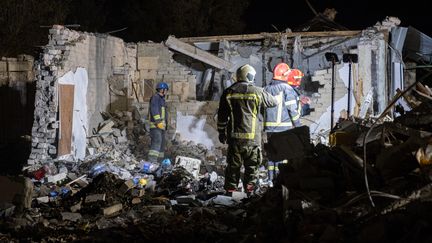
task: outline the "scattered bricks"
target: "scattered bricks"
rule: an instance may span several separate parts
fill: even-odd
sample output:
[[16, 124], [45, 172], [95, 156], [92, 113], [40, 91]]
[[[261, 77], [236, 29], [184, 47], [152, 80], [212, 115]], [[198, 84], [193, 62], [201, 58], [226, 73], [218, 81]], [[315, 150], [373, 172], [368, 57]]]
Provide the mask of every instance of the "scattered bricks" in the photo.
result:
[[75, 222], [82, 218], [81, 214], [79, 213], [66, 212], [62, 212], [61, 214], [62, 216], [62, 220], [67, 221], [65, 220], [70, 221], [71, 221]]
[[102, 210], [104, 215], [107, 216], [111, 215], [118, 212], [122, 210], [122, 204], [120, 203], [113, 205], [109, 207], [105, 208]]
[[48, 203], [49, 201], [49, 197], [47, 196], [42, 196], [44, 197], [40, 197], [36, 198], [36, 199], [39, 204], [42, 203]]
[[114, 144], [114, 140], [113, 136], [109, 135], [111, 136], [103, 136], [102, 139], [103, 143], [108, 144]]
[[51, 175], [45, 178], [45, 182], [47, 183], [52, 182], [52, 183], [56, 183], [67, 178], [67, 173], [65, 172], [61, 173], [55, 175]]
[[140, 197], [144, 196], [145, 192], [145, 191], [146, 190], [142, 189], [135, 188], [131, 190], [131, 195], [134, 197]]
[[101, 146], [99, 140], [99, 138], [97, 137], [91, 137], [90, 139], [89, 137], [89, 142], [91, 146], [91, 147], [95, 148], [99, 148]]
[[119, 190], [120, 195], [121, 194], [124, 194], [129, 190], [135, 186], [135, 185], [132, 179], [130, 180], [128, 180], [123, 183]]
[[123, 136], [117, 138], [117, 143], [119, 144], [128, 142], [128, 141], [127, 137]]
[[132, 199], [131, 203], [135, 205], [136, 204], [137, 204], [141, 203], [141, 199], [137, 197], [136, 197]]
[[81, 202], [78, 203], [70, 207], [70, 211], [74, 213], [80, 210], [81, 208]]
[[116, 137], [120, 137], [121, 136], [121, 132], [120, 129], [116, 128], [113, 128], [113, 135]]
[[107, 194], [93, 194], [91, 195], [87, 195], [85, 199], [85, 203], [90, 203], [98, 201], [105, 201], [106, 195]]
[[98, 131], [99, 134], [104, 133], [111, 133], [112, 131], [112, 127], [114, 124], [115, 123], [111, 120], [107, 120], [98, 125], [100, 126], [98, 127], [100, 127]]

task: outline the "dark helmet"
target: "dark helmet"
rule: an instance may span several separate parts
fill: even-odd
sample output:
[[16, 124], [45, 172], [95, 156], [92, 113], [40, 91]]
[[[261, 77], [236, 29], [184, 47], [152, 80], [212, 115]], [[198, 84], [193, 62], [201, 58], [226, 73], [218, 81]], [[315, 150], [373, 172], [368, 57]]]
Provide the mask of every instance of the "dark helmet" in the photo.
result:
[[245, 64], [237, 69], [237, 71], [236, 75], [237, 81], [245, 81], [253, 83], [256, 73], [255, 69], [250, 65], [249, 64]]
[[159, 82], [156, 86], [156, 90], [164, 89], [168, 90], [169, 88], [168, 84], [164, 82]]

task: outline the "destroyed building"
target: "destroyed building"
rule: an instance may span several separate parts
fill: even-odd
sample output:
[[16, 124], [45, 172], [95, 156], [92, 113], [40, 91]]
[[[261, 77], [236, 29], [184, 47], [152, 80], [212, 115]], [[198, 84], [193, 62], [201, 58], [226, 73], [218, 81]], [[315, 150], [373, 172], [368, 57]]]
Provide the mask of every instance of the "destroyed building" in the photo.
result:
[[[13, 219], [18, 231], [38, 224], [35, 235], [40, 238], [46, 228], [72, 229], [61, 240], [76, 239], [87, 240], [96, 235], [107, 241], [112, 235], [132, 240], [135, 234], [147, 234], [150, 240], [158, 234], [150, 226], [166, 224], [173, 228], [165, 231], [167, 239], [186, 239], [188, 234], [197, 233], [197, 242], [207, 237], [212, 241], [224, 235], [228, 241], [262, 239], [278, 230], [276, 235], [288, 239], [330, 241], [374, 240], [367, 233], [374, 230], [365, 225], [373, 210], [367, 196], [390, 198], [397, 201], [374, 201], [380, 207], [382, 217], [415, 201], [425, 208], [417, 199], [429, 198], [429, 184], [414, 179], [409, 185], [389, 188], [397, 177], [406, 175], [421, 166], [409, 164], [394, 170], [387, 162], [400, 158], [415, 162], [411, 152], [416, 151], [417, 159], [427, 165], [429, 151], [423, 139], [429, 136], [427, 114], [423, 113], [428, 101], [419, 102], [404, 92], [404, 99], [397, 99], [397, 108], [387, 112], [395, 97], [419, 80], [417, 68], [429, 60], [427, 54], [431, 48], [432, 39], [412, 27], [401, 27], [398, 18], [390, 17], [369, 28], [357, 31], [348, 30], [266, 33], [239, 35], [178, 38], [171, 36], [162, 43], [147, 42], [127, 43], [121, 39], [107, 34], [81, 32], [57, 24], [49, 30], [48, 44], [44, 46], [39, 59], [35, 60], [25, 55], [0, 61], [0, 84], [19, 91], [22, 104], [27, 104], [29, 88], [22, 88], [34, 82], [34, 109], [32, 113], [31, 148], [23, 170], [30, 175], [17, 181], [2, 176], [2, 187], [18, 189], [2, 194], [2, 217], [8, 217], [15, 212], [26, 219]], [[311, 112], [302, 118], [302, 123], [307, 125], [313, 151], [304, 158], [305, 163], [293, 170], [281, 168], [280, 187], [268, 189], [261, 199], [251, 199], [241, 206], [237, 204], [245, 195], [240, 194], [233, 200], [219, 194], [223, 188], [224, 146], [218, 142], [215, 118], [220, 94], [233, 82], [233, 74], [239, 66], [248, 63], [257, 70], [256, 84], [263, 87], [270, 80], [273, 67], [282, 61], [306, 73], [301, 89], [311, 100]], [[149, 100], [158, 81], [167, 82], [171, 88], [167, 99], [170, 118], [168, 156], [176, 172], [144, 176], [141, 168], [148, 152], [149, 138], [145, 128]], [[426, 116], [421, 128], [414, 128], [410, 111]], [[378, 126], [372, 122], [383, 114], [396, 124]], [[363, 168], [372, 188], [388, 189], [385, 193], [364, 188]], [[6, 223], [0, 227], [8, 232], [0, 237], [19, 238]], [[422, 91], [414, 91], [430, 98], [432, 93], [426, 85]], [[325, 57], [328, 52], [339, 58], [333, 62]], [[213, 205], [237, 206], [225, 211]], [[418, 212], [408, 206], [410, 217], [418, 216]], [[345, 54], [354, 54], [358, 60], [346, 60]], [[121, 229], [132, 224], [127, 237]], [[419, 235], [403, 235], [408, 239], [419, 239]], [[362, 157], [363, 148], [373, 154]], [[427, 221], [421, 229], [426, 230], [432, 226]], [[330, 136], [333, 119], [337, 127]], [[359, 219], [357, 227], [346, 226]], [[253, 223], [253, 232], [243, 222]], [[349, 235], [349, 231], [358, 232], [358, 238]], [[29, 238], [32, 232], [27, 230], [23, 237]], [[91, 233], [80, 238], [80, 231]], [[209, 225], [197, 229], [199, 223]], [[390, 231], [383, 230], [383, 239]], [[177, 225], [182, 219], [186, 225]], [[54, 233], [47, 238], [56, 239]], [[368, 167], [366, 160], [374, 166]]]

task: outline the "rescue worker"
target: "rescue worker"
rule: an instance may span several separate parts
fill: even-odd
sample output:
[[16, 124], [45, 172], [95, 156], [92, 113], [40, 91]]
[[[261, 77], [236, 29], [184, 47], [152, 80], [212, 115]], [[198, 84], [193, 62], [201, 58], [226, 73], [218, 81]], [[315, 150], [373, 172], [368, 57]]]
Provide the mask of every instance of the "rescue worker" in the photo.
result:
[[258, 168], [261, 163], [261, 138], [262, 126], [259, 117], [265, 107], [272, 107], [277, 105], [277, 101], [275, 97], [266, 92], [260, 87], [254, 86], [254, 80], [256, 72], [252, 66], [245, 64], [237, 69], [236, 74], [236, 82], [226, 89], [224, 91], [220, 99], [217, 123], [220, 143], [228, 143], [227, 160], [227, 166], [225, 170], [225, 183], [224, 188], [228, 194], [236, 191], [240, 178], [240, 171], [242, 164], [244, 167], [243, 187], [246, 193], [252, 193], [257, 185], [258, 175]]
[[[301, 113], [300, 95], [294, 86], [299, 86], [303, 75], [299, 69], [291, 69], [287, 63], [278, 63], [273, 70], [273, 77], [271, 82], [263, 89], [273, 95], [278, 99], [279, 105], [276, 107], [270, 107], [265, 110], [264, 123], [264, 131], [267, 135], [267, 139], [271, 139], [272, 134], [285, 131], [301, 125], [299, 120]], [[273, 181], [279, 172], [279, 168], [278, 167], [280, 163], [287, 163], [287, 161], [271, 161], [269, 160], [267, 165], [268, 173], [268, 182], [271, 188], [273, 185]]]
[[148, 161], [151, 162], [156, 163], [160, 161], [164, 158], [165, 142], [165, 135], [167, 127], [168, 120], [166, 103], [165, 100], [165, 96], [168, 92], [169, 88], [168, 84], [164, 82], [159, 82], [156, 86], [156, 93], [151, 97], [149, 107], [150, 130], [150, 134], [151, 142], [150, 149], [148, 155]]

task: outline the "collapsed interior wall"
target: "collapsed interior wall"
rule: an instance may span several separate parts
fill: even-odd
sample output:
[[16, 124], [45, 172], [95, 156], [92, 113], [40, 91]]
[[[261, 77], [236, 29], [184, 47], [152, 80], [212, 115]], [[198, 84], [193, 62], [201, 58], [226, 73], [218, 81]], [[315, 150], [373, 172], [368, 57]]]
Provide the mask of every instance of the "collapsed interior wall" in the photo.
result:
[[[183, 122], [199, 122], [203, 133], [210, 135], [203, 140], [196, 136], [190, 139], [212, 146], [219, 143], [213, 139], [216, 130], [213, 123], [220, 92], [232, 82], [232, 73], [235, 68], [245, 63], [251, 63], [257, 70], [257, 85], [262, 86], [271, 80], [274, 65], [282, 61], [289, 63], [292, 67], [301, 69], [306, 75], [304, 81], [305, 94], [311, 96], [313, 112], [303, 120], [303, 124], [311, 126], [313, 135], [329, 128], [332, 73], [330, 64], [324, 57], [325, 52], [334, 52], [341, 57], [345, 52], [358, 54], [360, 62], [352, 66], [351, 81], [355, 92], [351, 98], [353, 104], [351, 114], [359, 111], [359, 107], [370, 89], [374, 87], [374, 102], [378, 104], [374, 110], [379, 111], [385, 102], [387, 86], [385, 68], [385, 40], [382, 34], [375, 31], [364, 32], [360, 35], [334, 36], [329, 32], [324, 35], [302, 37], [300, 33], [289, 38], [272, 39], [266, 38], [261, 41], [221, 41], [216, 49], [217, 55], [233, 65], [233, 70], [220, 70], [204, 65], [199, 66], [194, 58], [174, 51], [162, 43], [149, 43], [126, 44], [121, 39], [106, 35], [77, 32], [57, 25], [50, 32], [50, 42], [45, 48], [39, 71], [38, 85], [32, 143], [33, 149], [29, 160], [29, 164], [58, 155], [58, 141], [61, 136], [57, 131], [61, 124], [61, 113], [59, 116], [59, 84], [69, 84], [61, 79], [69, 72], [73, 72], [80, 68], [85, 68], [89, 87], [85, 90], [88, 125], [84, 121], [85, 133], [88, 137], [102, 120], [101, 111], [130, 110], [131, 105], [137, 107], [142, 117], [147, 115], [148, 103], [157, 82], [164, 81], [170, 85], [170, 91], [167, 97], [171, 119], [169, 137], [177, 133], [186, 138], [194, 126], [177, 126]], [[340, 62], [335, 67], [335, 120], [339, 119], [340, 111], [346, 108], [348, 79], [347, 64]], [[213, 86], [219, 86], [213, 90], [212, 101], [196, 102], [197, 94], [205, 91], [203, 83], [208, 90]], [[204, 112], [196, 107], [212, 107]], [[82, 79], [71, 82], [82, 82]]]
[[[88, 85], [85, 91], [87, 115], [88, 121], [83, 121], [85, 133], [89, 135], [102, 119], [100, 112], [123, 108], [127, 109], [130, 80], [134, 79], [136, 63], [136, 44], [127, 44], [121, 39], [107, 35], [86, 33], [72, 30], [59, 26], [54, 26], [49, 33], [49, 43], [44, 48], [39, 67], [37, 71], [38, 75], [35, 103], [34, 122], [32, 132], [32, 150], [27, 164], [33, 164], [42, 160], [57, 156], [58, 152], [59, 131], [59, 127], [66, 124], [66, 119], [61, 120], [61, 108], [60, 103], [65, 99], [74, 94], [73, 87], [72, 91], [63, 96], [59, 93], [61, 89], [60, 79], [70, 72], [74, 73], [79, 68], [85, 69], [84, 79], [88, 80]], [[72, 108], [69, 118], [77, 111]], [[71, 152], [75, 151], [71, 142]], [[69, 124], [65, 129], [71, 129]], [[83, 79], [79, 79], [74, 82], [79, 82]], [[75, 104], [72, 98], [72, 107]], [[71, 141], [73, 136], [69, 134]]]
[[[351, 33], [340, 36], [332, 36], [332, 32], [323, 32], [319, 35], [302, 37], [302, 33], [288, 37], [283, 35], [270, 38], [265, 38], [261, 41], [227, 40], [220, 41], [218, 56], [232, 63], [235, 68], [247, 63], [251, 64], [257, 71], [255, 82], [257, 86], [264, 86], [271, 80], [273, 67], [280, 62], [286, 62], [293, 68], [297, 68], [303, 71], [305, 75], [301, 89], [303, 94], [311, 98], [310, 106], [314, 109], [308, 116], [302, 117], [302, 123], [311, 127], [311, 135], [314, 137], [330, 129], [331, 102], [332, 88], [332, 74], [331, 63], [324, 58], [325, 52], [333, 52], [341, 59], [335, 66], [334, 120], [336, 121], [347, 111], [349, 74], [351, 77], [351, 90], [355, 90], [350, 97], [350, 113], [359, 116], [361, 106], [372, 87], [373, 99], [371, 107], [374, 115], [383, 111], [388, 101], [388, 83], [386, 65], [386, 56], [387, 48], [385, 35], [375, 29], [370, 29], [355, 34]], [[234, 76], [223, 72], [217, 72], [213, 78], [214, 85], [222, 88], [215, 90], [220, 92], [213, 99], [218, 100], [222, 90], [231, 84], [233, 80], [226, 80]], [[347, 63], [342, 62], [342, 55], [348, 53], [358, 55], [359, 63], [352, 63], [350, 75]], [[202, 42], [197, 42], [196, 46], [207, 46]], [[188, 41], [194, 42], [192, 37]]]

